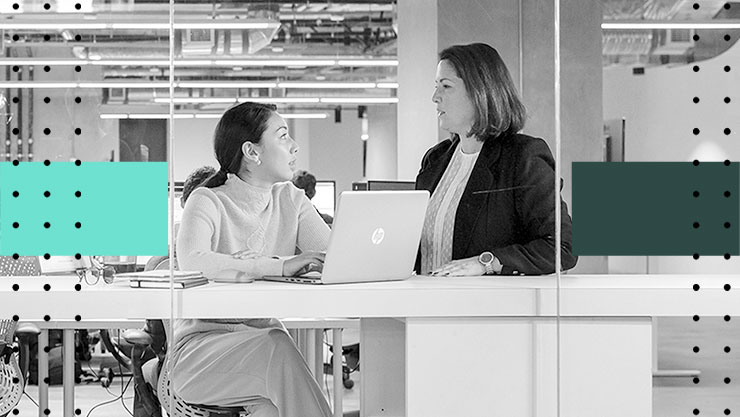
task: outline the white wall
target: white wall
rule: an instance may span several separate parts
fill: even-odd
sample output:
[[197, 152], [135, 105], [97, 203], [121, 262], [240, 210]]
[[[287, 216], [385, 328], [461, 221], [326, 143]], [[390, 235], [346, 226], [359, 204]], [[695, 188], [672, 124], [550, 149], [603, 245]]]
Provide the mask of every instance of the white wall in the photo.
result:
[[[603, 73], [604, 119], [626, 117], [626, 161], [722, 161], [726, 159], [737, 161], [740, 157], [740, 119], [737, 114], [740, 103], [740, 69], [737, 65], [740, 60], [740, 47], [737, 43], [722, 55], [709, 60], [695, 63], [700, 69], [698, 73], [691, 70], [694, 64], [645, 68], [645, 75], [632, 75], [631, 67], [615, 67], [605, 68]], [[676, 257], [650, 257], [649, 273], [736, 273], [740, 268], [740, 263], [736, 256], [727, 261], [721, 257], [705, 257], [695, 260], [689, 256]], [[631, 270], [618, 258], [610, 259], [610, 271]], [[733, 131], [730, 135], [725, 135], [722, 130], [728, 127]], [[726, 105], [723, 100], [728, 95], [733, 101]], [[728, 73], [722, 68], [729, 64], [732, 69]], [[695, 105], [692, 100], [696, 95], [701, 101]], [[700, 128], [699, 136], [692, 133], [694, 128]]]
[[397, 79], [399, 86], [397, 93], [399, 99], [398, 108], [397, 147], [398, 162], [397, 178], [404, 180], [414, 180], [419, 169], [424, 152], [437, 143], [439, 134], [435, 106], [431, 99], [433, 91], [437, 60], [437, 33], [438, 23], [436, 2], [428, 0], [404, 0], [397, 3], [398, 38], [397, 43], [399, 64], [397, 70]]
[[[379, 180], [396, 180], [398, 171], [397, 132], [396, 106], [392, 105], [386, 105], [382, 106], [368, 106], [368, 120], [369, 124], [368, 128], [369, 134], [367, 154], [367, 166], [366, 175], [368, 179]], [[416, 139], [411, 136], [410, 140]]]
[[352, 181], [362, 181], [362, 154], [361, 121], [357, 116], [357, 107], [347, 107], [342, 110], [342, 119], [341, 123], [336, 123], [332, 113], [329, 118], [311, 120], [308, 125], [307, 137], [309, 142], [310, 152], [310, 159], [307, 169], [320, 180], [335, 180], [337, 194], [346, 190], [351, 190]]

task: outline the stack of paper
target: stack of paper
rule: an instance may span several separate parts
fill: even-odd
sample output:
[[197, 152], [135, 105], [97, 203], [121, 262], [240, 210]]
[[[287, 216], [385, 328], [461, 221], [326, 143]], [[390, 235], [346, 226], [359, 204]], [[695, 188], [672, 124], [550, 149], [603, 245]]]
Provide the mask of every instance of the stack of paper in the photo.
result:
[[[150, 271], [115, 274], [115, 278], [129, 278], [131, 288], [170, 288], [170, 270], [153, 270]], [[203, 285], [208, 283], [208, 279], [203, 276], [201, 272], [195, 271], [174, 271], [173, 279], [174, 281], [174, 288], [181, 289]]]

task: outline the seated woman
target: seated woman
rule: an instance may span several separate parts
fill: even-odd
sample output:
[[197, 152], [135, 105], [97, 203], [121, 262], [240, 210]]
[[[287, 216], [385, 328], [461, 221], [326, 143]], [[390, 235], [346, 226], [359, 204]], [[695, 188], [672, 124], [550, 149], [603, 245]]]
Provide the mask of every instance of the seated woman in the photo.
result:
[[[287, 125], [274, 106], [248, 102], [227, 110], [216, 127], [214, 141], [215, 153], [220, 169], [191, 194], [185, 207], [176, 247], [180, 270], [198, 270], [210, 278], [236, 282], [268, 275], [292, 275], [310, 269], [321, 269], [325, 251], [330, 231], [304, 193], [290, 182], [295, 168], [297, 144], [289, 135]], [[173, 363], [171, 380], [178, 396], [188, 403], [224, 406], [260, 407], [253, 415], [292, 417], [323, 417], [331, 414], [328, 404], [291, 338], [277, 319], [227, 319], [223, 320], [181, 319], [174, 323], [174, 346], [170, 359]]]

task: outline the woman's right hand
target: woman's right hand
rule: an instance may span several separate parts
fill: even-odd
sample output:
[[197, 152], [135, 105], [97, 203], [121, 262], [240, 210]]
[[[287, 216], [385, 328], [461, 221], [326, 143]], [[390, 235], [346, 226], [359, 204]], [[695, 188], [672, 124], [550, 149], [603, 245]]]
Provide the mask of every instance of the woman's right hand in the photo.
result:
[[314, 271], [322, 271], [325, 257], [325, 253], [321, 252], [306, 252], [285, 260], [283, 266], [283, 276], [292, 276]]

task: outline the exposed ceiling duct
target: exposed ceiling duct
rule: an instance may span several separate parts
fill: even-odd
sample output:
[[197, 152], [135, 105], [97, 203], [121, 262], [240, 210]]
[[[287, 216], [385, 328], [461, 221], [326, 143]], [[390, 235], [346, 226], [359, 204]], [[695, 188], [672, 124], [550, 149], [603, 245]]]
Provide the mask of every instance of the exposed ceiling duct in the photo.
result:
[[[739, 34], [737, 30], [724, 30], [720, 33], [713, 29], [694, 29], [690, 28], [670, 29], [606, 29], [602, 30], [602, 52], [604, 65], [661, 65], [675, 63], [687, 63], [711, 58], [723, 52], [735, 43]], [[728, 2], [724, 0], [709, 0], [698, 2], [691, 0], [603, 0], [603, 21], [611, 23], [620, 22], [709, 22], [730, 19], [737, 19], [740, 4]]]

